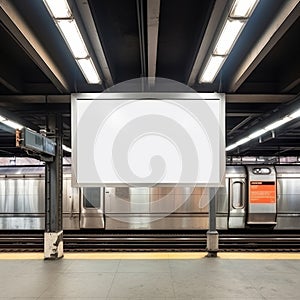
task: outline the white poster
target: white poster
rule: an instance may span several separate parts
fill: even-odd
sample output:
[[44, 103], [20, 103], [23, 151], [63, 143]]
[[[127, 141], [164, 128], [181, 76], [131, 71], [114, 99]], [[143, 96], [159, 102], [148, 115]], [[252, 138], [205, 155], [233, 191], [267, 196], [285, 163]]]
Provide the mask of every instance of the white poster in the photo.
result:
[[215, 93], [208, 94], [186, 93], [131, 93], [115, 94], [103, 93], [99, 94], [72, 94], [72, 132], [73, 172], [76, 186], [135, 186], [176, 185], [219, 186], [223, 184], [223, 178], [225, 167], [225, 152], [224, 131], [225, 125], [224, 108], [225, 104], [224, 95]]

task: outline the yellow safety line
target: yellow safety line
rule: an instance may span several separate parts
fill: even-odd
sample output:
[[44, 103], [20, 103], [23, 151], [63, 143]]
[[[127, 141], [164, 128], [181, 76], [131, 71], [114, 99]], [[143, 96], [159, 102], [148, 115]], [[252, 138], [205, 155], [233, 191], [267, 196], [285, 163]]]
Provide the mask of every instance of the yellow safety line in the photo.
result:
[[44, 258], [44, 257], [43, 253], [0, 253], [0, 260], [17, 260], [21, 259], [26, 260], [39, 259], [39, 260]]
[[[77, 259], [86, 260], [84, 259], [91, 260], [95, 259], [103, 260], [107, 259], [112, 260], [133, 259], [147, 259], [151, 260], [164, 259], [201, 259], [205, 258], [206, 254], [205, 252], [185, 252], [177, 253], [160, 252], [156, 253], [64, 253], [64, 259], [71, 260]], [[249, 253], [227, 252], [225, 253], [221, 252], [217, 254], [219, 259], [260, 259], [269, 260], [284, 259], [282, 260], [292, 259], [296, 260], [300, 259], [300, 253], [260, 253], [258, 252], [254, 253]], [[24, 259], [22, 260], [36, 259], [40, 260], [44, 259], [43, 253], [0, 253], [0, 260], [11, 260]]]
[[254, 253], [237, 253], [239, 252], [232, 253], [228, 252], [230, 253], [219, 253], [218, 256], [223, 259], [265, 259], [263, 260], [270, 259], [268, 260], [282, 259], [286, 260], [287, 259], [300, 259], [300, 253], [287, 253], [289, 252], [280, 253], [276, 252], [272, 253], [262, 253], [258, 252]]
[[175, 253], [159, 252], [157, 253], [83, 253], [85, 254], [79, 253], [69, 253], [65, 255], [66, 260], [67, 259], [130, 259], [147, 259], [152, 260], [163, 259], [200, 259], [205, 257], [206, 253]]

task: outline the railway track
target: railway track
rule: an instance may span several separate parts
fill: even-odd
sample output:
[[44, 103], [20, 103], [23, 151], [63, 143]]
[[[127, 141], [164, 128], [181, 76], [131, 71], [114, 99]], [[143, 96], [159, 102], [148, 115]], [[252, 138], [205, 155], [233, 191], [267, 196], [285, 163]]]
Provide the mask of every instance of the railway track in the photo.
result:
[[[73, 233], [64, 233], [64, 251], [68, 252], [85, 251], [181, 251], [205, 251], [206, 245], [206, 237], [205, 233], [143, 233], [87, 233], [83, 234]], [[300, 234], [233, 234], [221, 233], [219, 237], [219, 245], [220, 251], [300, 251]], [[43, 251], [44, 240], [43, 239], [43, 233], [10, 233], [0, 234], [0, 251], [4, 252], [9, 251]]]

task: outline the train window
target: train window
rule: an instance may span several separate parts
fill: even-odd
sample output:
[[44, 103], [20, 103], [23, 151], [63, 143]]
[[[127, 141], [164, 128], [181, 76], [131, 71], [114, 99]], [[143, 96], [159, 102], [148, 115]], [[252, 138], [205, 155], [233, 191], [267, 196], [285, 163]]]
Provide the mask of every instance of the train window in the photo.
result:
[[270, 168], [264, 167], [262, 168], [253, 168], [252, 172], [254, 173], [252, 174], [258, 174], [267, 175], [271, 173], [271, 172]]
[[232, 204], [233, 208], [237, 209], [238, 208], [243, 208], [243, 183], [238, 181], [239, 182], [234, 182], [232, 185]]
[[99, 188], [83, 188], [83, 206], [86, 208], [100, 208], [100, 197], [101, 189]]

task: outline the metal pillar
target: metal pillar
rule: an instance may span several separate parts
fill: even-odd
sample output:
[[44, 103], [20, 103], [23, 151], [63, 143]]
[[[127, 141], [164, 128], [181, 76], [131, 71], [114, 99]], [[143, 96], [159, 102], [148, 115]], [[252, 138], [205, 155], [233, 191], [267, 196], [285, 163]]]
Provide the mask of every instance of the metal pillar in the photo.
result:
[[45, 208], [46, 208], [45, 221], [44, 246], [44, 259], [58, 259], [63, 257], [63, 238], [62, 215], [62, 126], [61, 117], [54, 115], [50, 115], [48, 118], [48, 128], [49, 136], [54, 137], [56, 144], [55, 155], [52, 162], [46, 162], [46, 172], [45, 176], [46, 180], [45, 184], [46, 198], [45, 196], [46, 201]]
[[209, 209], [209, 229], [207, 232], [207, 253], [208, 251], [207, 257], [217, 257], [218, 247], [219, 242], [218, 238], [218, 233], [216, 229], [216, 209], [215, 192], [215, 188], [210, 188], [209, 191], [210, 196]]

